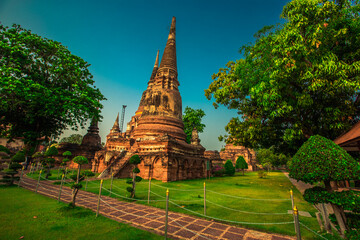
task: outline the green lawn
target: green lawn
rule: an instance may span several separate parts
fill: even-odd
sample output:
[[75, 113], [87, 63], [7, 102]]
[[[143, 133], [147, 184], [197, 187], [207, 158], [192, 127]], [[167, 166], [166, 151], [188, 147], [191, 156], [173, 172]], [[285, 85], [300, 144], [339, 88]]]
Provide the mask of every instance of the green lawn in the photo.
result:
[[[257, 229], [262, 231], [278, 233], [289, 235], [295, 235], [293, 224], [281, 224], [261, 225], [255, 223], [271, 223], [290, 222], [294, 220], [291, 214], [279, 215], [273, 215], [269, 214], [263, 215], [251, 213], [286, 213], [291, 207], [290, 195], [289, 191], [293, 186], [286, 176], [281, 172], [272, 172], [264, 179], [259, 179], [256, 172], [247, 172], [243, 177], [241, 172], [232, 177], [217, 177], [210, 180], [206, 180], [207, 195], [207, 215], [212, 217], [241, 223], [228, 223], [242, 226], [248, 228]], [[170, 210], [198, 216], [200, 216], [195, 213], [204, 214], [203, 200], [204, 195], [203, 188], [204, 179], [191, 180], [163, 183], [160, 181], [152, 180], [151, 195], [151, 201], [149, 205], [160, 208], [165, 208], [164, 198], [166, 195], [166, 188], [169, 188], [170, 194], [170, 200], [179, 205], [170, 204]], [[319, 227], [315, 217], [316, 209], [310, 204], [305, 201], [300, 193], [297, 189], [293, 189], [294, 193], [295, 204], [299, 210], [309, 212], [313, 218], [304, 217], [300, 216], [300, 221], [315, 231], [319, 231]], [[125, 188], [131, 185], [126, 184], [126, 179], [114, 179], [112, 196], [124, 200], [121, 196], [129, 196]], [[136, 198], [141, 200], [136, 202], [142, 204], [147, 204], [148, 181], [144, 180], [136, 185]], [[92, 192], [97, 194], [99, 189], [99, 181], [93, 181], [88, 184], [88, 191]], [[314, 234], [302, 227], [302, 235], [304, 239], [318, 239]], [[103, 187], [110, 190], [110, 180], [105, 180]], [[287, 201], [255, 200], [257, 199], [290, 199]], [[103, 189], [102, 194], [109, 195], [108, 191]], [[225, 195], [231, 195], [236, 196], [239, 198], [230, 197]], [[225, 208], [217, 206], [218, 205], [224, 206]], [[195, 211], [191, 212], [185, 209]]]
[[74, 209], [69, 209], [65, 203], [59, 203], [55, 200], [18, 187], [12, 187], [0, 186], [0, 204], [1, 202], [0, 213], [1, 224], [0, 231], [0, 239], [19, 239], [23, 236], [24, 239], [30, 240], [32, 239], [36, 240], [83, 239], [102, 239], [106, 240], [113, 239], [163, 239], [164, 237], [153, 234], [106, 218], [102, 216], [95, 218], [95, 213], [90, 210], [78, 207]]

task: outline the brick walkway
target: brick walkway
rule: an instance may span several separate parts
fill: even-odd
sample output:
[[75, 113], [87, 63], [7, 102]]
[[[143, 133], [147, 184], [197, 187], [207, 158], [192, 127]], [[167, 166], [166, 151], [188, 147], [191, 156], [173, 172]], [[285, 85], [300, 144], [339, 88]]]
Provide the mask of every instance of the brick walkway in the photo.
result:
[[[180, 239], [203, 240], [209, 239], [230, 240], [287, 240], [296, 238], [277, 234], [271, 234], [242, 228], [203, 219], [179, 213], [169, 212], [168, 237], [174, 239]], [[119, 222], [128, 223], [135, 227], [161, 235], [164, 235], [165, 223], [165, 210], [139, 204], [120, 201], [111, 197], [103, 196], [99, 213], [104, 216]], [[98, 195], [83, 191], [79, 191], [76, 201], [76, 205], [88, 208], [96, 212], [97, 207]], [[59, 191], [59, 186], [47, 181], [42, 181], [38, 189], [38, 193], [57, 199]], [[37, 181], [24, 176], [24, 182], [20, 183], [22, 187], [35, 192]], [[71, 189], [63, 186], [62, 191], [61, 201], [68, 203], [71, 199]]]

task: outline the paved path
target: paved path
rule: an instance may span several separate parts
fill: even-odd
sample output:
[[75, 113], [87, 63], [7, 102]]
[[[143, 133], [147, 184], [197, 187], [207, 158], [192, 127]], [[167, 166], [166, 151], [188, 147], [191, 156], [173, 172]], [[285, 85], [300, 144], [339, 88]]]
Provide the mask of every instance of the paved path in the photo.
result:
[[[203, 219], [179, 213], [169, 212], [168, 238], [176, 239], [207, 240], [207, 239], [232, 240], [292, 240], [296, 238], [277, 234], [271, 234], [242, 228]], [[164, 235], [165, 224], [165, 211], [161, 209], [129, 202], [125, 202], [106, 196], [102, 196], [101, 205], [99, 213], [104, 216], [119, 222], [128, 223], [135, 227], [161, 235]], [[76, 202], [76, 205], [88, 208], [96, 212], [97, 207], [98, 195], [83, 191], [79, 191]], [[38, 193], [53, 198], [58, 199], [59, 185], [54, 185], [49, 181], [42, 181], [38, 189]], [[35, 192], [37, 181], [24, 176], [21, 186]], [[71, 198], [71, 189], [63, 186], [62, 191], [61, 201], [66, 202], [70, 202]]]

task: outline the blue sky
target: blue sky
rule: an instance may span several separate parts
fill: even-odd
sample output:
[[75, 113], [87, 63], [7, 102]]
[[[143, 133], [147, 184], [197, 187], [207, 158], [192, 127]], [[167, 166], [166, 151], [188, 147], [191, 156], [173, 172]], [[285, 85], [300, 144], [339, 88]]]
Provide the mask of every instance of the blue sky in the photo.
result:
[[[218, 150], [225, 144], [218, 141], [218, 136], [225, 133], [224, 128], [231, 118], [237, 116], [237, 112], [221, 107], [215, 110], [211, 102], [205, 98], [204, 91], [212, 81], [211, 75], [218, 72], [229, 61], [242, 58], [238, 49], [243, 45], [254, 41], [253, 35], [264, 26], [282, 22], [280, 15], [287, 0], [255, 0], [213, 1], [209, 0], [127, 1], [119, 0], [115, 1], [86, 1], [64, 0], [60, 1], [44, 0], [0, 0], [0, 20], [3, 25], [9, 26], [15, 23], [41, 36], [61, 42], [74, 54], [82, 58], [91, 64], [90, 70], [94, 77], [95, 83], [108, 100], [103, 103], [104, 107], [102, 113], [104, 119], [99, 125], [101, 138], [104, 143], [106, 137], [115, 120], [117, 112], [121, 112], [122, 105], [127, 105], [124, 122], [128, 122], [138, 107], [142, 92], [146, 89], [158, 48], [161, 56], [165, 46], [172, 16], [176, 17], [176, 34], [178, 74], [184, 111], [186, 106], [203, 109], [206, 114], [203, 121], [207, 126], [200, 136], [202, 145], [209, 150]], [[66, 131], [62, 136], [67, 136], [72, 132]], [[85, 134], [86, 128], [78, 133]]]

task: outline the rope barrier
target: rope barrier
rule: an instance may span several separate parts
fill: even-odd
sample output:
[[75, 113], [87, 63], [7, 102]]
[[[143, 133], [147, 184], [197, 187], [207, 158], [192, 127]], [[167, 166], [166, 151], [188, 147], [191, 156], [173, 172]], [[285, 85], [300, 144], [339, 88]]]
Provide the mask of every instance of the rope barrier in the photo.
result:
[[220, 221], [235, 223], [240, 224], [257, 225], [273, 225], [290, 224], [294, 224], [294, 221], [290, 222], [286, 222], [268, 223], [259, 223], [241, 222], [231, 220], [227, 220], [214, 217], [212, 217], [198, 213], [196, 212], [181, 206], [171, 201], [169, 201], [169, 202], [182, 209], [186, 210], [195, 214], [203, 217], [212, 219]]
[[308, 230], [318, 236], [326, 240], [328, 240], [328, 239], [322, 236], [311, 229], [301, 222], [298, 222]]
[[205, 200], [210, 203], [219, 207], [233, 211], [234, 211], [242, 213], [250, 214], [267, 215], [287, 215], [290, 213], [263, 213], [253, 212], [243, 211], [227, 207], [220, 205], [208, 200], [209, 199]]
[[164, 187], [160, 185], [154, 184], [156, 183], [151, 183], [152, 186], [157, 186], [161, 188], [172, 190], [179, 191], [203, 191], [203, 189], [193, 189], [189, 190], [185, 189], [180, 189], [174, 188]]
[[158, 218], [163, 217], [158, 215], [150, 216], [142, 216], [134, 214], [135, 213], [126, 212], [117, 208], [112, 206], [105, 201], [101, 198], [100, 197], [100, 201], [101, 201], [111, 208], [123, 213], [131, 215], [138, 217], [145, 217], [154, 218]]
[[249, 198], [237, 196], [225, 194], [216, 192], [211, 190], [206, 190], [209, 192], [210, 192], [221, 195], [229, 197], [237, 198], [240, 199], [249, 200], [264, 201], [292, 201], [289, 199], [263, 199]]
[[[119, 197], [130, 200], [137, 201], [147, 201], [149, 200], [138, 199], [134, 198], [130, 198], [123, 196], [120, 195], [113, 192], [111, 193]], [[166, 200], [151, 200], [149, 201], [155, 202], [162, 202]], [[110, 192], [109, 190], [103, 187], [102, 189], [103, 189], [108, 192]]]

